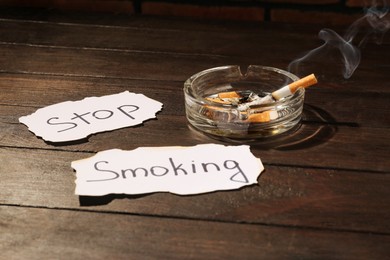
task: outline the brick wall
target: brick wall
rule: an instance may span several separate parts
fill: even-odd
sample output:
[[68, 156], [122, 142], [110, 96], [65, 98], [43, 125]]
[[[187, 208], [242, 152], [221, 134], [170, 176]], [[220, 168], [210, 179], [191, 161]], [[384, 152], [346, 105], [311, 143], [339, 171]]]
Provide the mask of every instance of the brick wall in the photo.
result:
[[[154, 15], [171, 16], [182, 16], [195, 17], [201, 19], [215, 19], [257, 21], [264, 21], [304, 23], [320, 23], [333, 25], [342, 24], [349, 24], [354, 21], [363, 14], [363, 8], [368, 6], [371, 0], [186, 0], [87, 0], [0, 0], [0, 6], [26, 7], [53, 8], [63, 10], [71, 10], [95, 12], [105, 12]], [[387, 2], [385, 0], [376, 2]]]

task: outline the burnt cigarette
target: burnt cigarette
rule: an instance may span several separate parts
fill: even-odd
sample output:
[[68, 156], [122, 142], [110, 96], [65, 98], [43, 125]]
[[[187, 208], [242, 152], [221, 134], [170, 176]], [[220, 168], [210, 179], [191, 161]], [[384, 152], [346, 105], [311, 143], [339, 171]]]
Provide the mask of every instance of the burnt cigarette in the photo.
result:
[[241, 111], [247, 110], [250, 106], [258, 105], [263, 104], [270, 103], [281, 99], [294, 94], [299, 88], [306, 88], [315, 84], [318, 82], [314, 74], [311, 74], [301, 79], [291, 83], [281, 88], [262, 98], [253, 101], [248, 103], [243, 104], [237, 108]]

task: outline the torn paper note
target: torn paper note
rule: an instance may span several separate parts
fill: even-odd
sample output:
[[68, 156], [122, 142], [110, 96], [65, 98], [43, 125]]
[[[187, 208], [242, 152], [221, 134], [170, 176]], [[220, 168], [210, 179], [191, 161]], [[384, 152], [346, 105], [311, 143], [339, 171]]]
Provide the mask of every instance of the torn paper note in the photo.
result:
[[76, 195], [99, 196], [110, 194], [141, 194], [157, 192], [169, 192], [182, 195], [205, 193], [220, 190], [230, 190], [257, 183], [257, 178], [264, 169], [260, 159], [256, 158], [250, 151], [250, 147], [246, 145], [236, 146], [228, 146], [213, 144], [206, 144], [189, 147], [179, 147], [139, 148], [129, 151], [114, 149], [101, 152], [89, 158], [72, 162], [72, 168], [76, 170]]
[[141, 94], [132, 93], [126, 91], [121, 93], [99, 97], [90, 97], [77, 101], [68, 101], [52, 105], [39, 109], [31, 115], [20, 117], [19, 121], [27, 126], [34, 134], [43, 138], [44, 140], [54, 142], [64, 142], [78, 140], [85, 138], [91, 134], [106, 131], [137, 125], [148, 119], [155, 117], [156, 113], [162, 109], [162, 103], [149, 98]]

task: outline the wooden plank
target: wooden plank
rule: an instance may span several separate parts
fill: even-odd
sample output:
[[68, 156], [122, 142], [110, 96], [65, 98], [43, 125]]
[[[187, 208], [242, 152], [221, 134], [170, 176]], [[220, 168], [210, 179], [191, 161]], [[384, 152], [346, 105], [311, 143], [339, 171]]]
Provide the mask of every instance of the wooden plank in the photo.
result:
[[[258, 30], [259, 27], [271, 30], [277, 28], [288, 28], [293, 33], [295, 29], [304, 32], [308, 32], [316, 34], [323, 26], [318, 24], [306, 24], [276, 23], [271, 25], [270, 23], [238, 21], [230, 21], [216, 20], [212, 21], [206, 20], [202, 20], [186, 17], [182, 17], [131, 15], [99, 13], [75, 12], [59, 12], [55, 10], [25, 8], [0, 8], [0, 17], [4, 20], [15, 20], [33, 22], [44, 22], [60, 24], [65, 23], [79, 24], [96, 26], [97, 25], [103, 26], [130, 27], [143, 29], [158, 28], [172, 30], [176, 30], [191, 31], [195, 30], [200, 31], [249, 31]], [[340, 27], [337, 29], [346, 29]]]
[[70, 166], [72, 161], [93, 156], [88, 153], [22, 149], [0, 148], [0, 172], [1, 176], [0, 193], [0, 204], [55, 208], [80, 209], [151, 215], [233, 222], [318, 228], [322, 229], [382, 233], [390, 234], [390, 224], [387, 220], [390, 216], [389, 204], [390, 192], [388, 188], [390, 181], [390, 175], [361, 172], [306, 168], [265, 166], [266, 170], [259, 178], [259, 184], [232, 191], [216, 192], [193, 196], [179, 196], [167, 193], [159, 193], [144, 195], [109, 195], [101, 197], [79, 197], [74, 195], [75, 182], [75, 174]]
[[[183, 87], [183, 82], [177, 81], [159, 81], [91, 78], [76, 77], [58, 77], [34, 75], [0, 74], [0, 88], [2, 92], [0, 96], [0, 104], [16, 106], [29, 106], [38, 108], [70, 100], [79, 100], [89, 96], [102, 96], [121, 92], [127, 90], [137, 93], [142, 93], [165, 104], [161, 114], [170, 115], [185, 115]], [[305, 99], [305, 121], [321, 123], [341, 124], [354, 126], [375, 127], [390, 127], [390, 112], [389, 93], [379, 93], [373, 92], [357, 93], [342, 89], [335, 90], [330, 87], [313, 88], [307, 91]], [[31, 112], [25, 109], [10, 109], [6, 107], [0, 108], [0, 122], [18, 123], [17, 118]]]
[[161, 219], [138, 216], [132, 216], [117, 214], [99, 214], [88, 212], [8, 207], [1, 206], [0, 211], [0, 221], [7, 224], [2, 228], [2, 235], [0, 239], [0, 248], [3, 257], [15, 259], [24, 258], [62, 258], [65, 254], [67, 258], [78, 259], [88, 258], [101, 259], [107, 258], [124, 259], [134, 258], [151, 259], [222, 259], [231, 258], [238, 259], [281, 258], [285, 259], [306, 258], [317, 258], [364, 259], [373, 257], [377, 259], [385, 259], [389, 252], [387, 245], [390, 241], [390, 237], [381, 235], [340, 232], [331, 232], [250, 225], [198, 221], [174, 219]]
[[227, 64], [226, 58], [218, 57], [190, 56], [170, 53], [162, 54], [139, 52], [126, 52], [90, 50], [86, 50], [62, 48], [52, 48], [29, 46], [7, 45], [0, 45], [0, 71], [33, 74], [63, 75], [72, 76], [107, 77], [134, 79], [173, 80], [184, 81], [193, 74], [199, 71], [216, 66], [221, 66]]
[[[242, 24], [238, 27], [232, 23], [228, 26], [216, 23], [203, 24], [199, 21], [188, 24], [161, 19], [157, 20], [150, 19], [154, 24], [145, 27], [145, 23], [138, 23], [130, 27], [125, 25], [118, 26], [93, 24], [79, 24], [70, 22], [62, 23], [54, 23], [41, 21], [9, 20], [0, 18], [0, 27], [3, 33], [2, 42], [7, 43], [88, 48], [140, 50], [144, 51], [190, 53], [196, 54], [248, 56], [254, 58], [259, 58], [270, 51], [275, 55], [274, 49], [291, 59], [299, 57], [302, 53], [321, 46], [322, 42], [317, 35], [320, 28], [313, 30], [312, 26], [308, 26], [284, 24], [256, 24], [252, 23]], [[389, 45], [390, 36], [384, 35], [381, 44], [374, 44], [371, 39], [362, 51], [362, 61], [368, 59], [374, 64], [376, 59], [387, 55], [386, 49]], [[187, 44], [177, 44], [177, 39], [180, 39]], [[13, 34], [17, 30], [21, 34]], [[287, 42], [289, 43], [286, 49]]]
[[[193, 74], [206, 69], [231, 64], [237, 64], [245, 68], [257, 60], [250, 57], [244, 57], [234, 56], [230, 57], [224, 56], [190, 55], [179, 53], [161, 53], [126, 50], [119, 51], [115, 50], [86, 49], [72, 48], [4, 44], [0, 44], [0, 72], [5, 73], [38, 74], [60, 76], [110, 78], [135, 79], [143, 79], [165, 81], [184, 81]], [[324, 80], [320, 77], [320, 83], [312, 89], [320, 88], [331, 89], [335, 91], [339, 89], [346, 91], [378, 92], [389, 93], [387, 85], [389, 79], [387, 63], [377, 63], [386, 57], [374, 57], [375, 61], [367, 62], [350, 81], [341, 80], [339, 75], [335, 74], [328, 75]], [[268, 51], [261, 54], [261, 64], [285, 69], [290, 60], [281, 52]], [[322, 64], [317, 64], [321, 70]]]
[[[250, 32], [242, 30], [218, 30], [209, 31], [197, 30], [191, 27], [187, 30], [165, 29], [158, 26], [151, 28], [128, 27], [122, 26], [108, 26], [65, 23], [53, 23], [7, 20], [0, 20], [0, 29], [3, 33], [2, 38], [2, 43], [33, 44], [38, 45], [55, 46], [125, 50], [137, 50], [157, 52], [170, 52], [212, 55], [242, 56], [261, 57], [263, 52], [267, 52], [273, 49], [281, 49], [285, 55], [296, 55], [303, 51], [317, 47], [318, 42], [316, 34], [298, 34], [287, 31], [283, 33], [279, 31], [261, 29], [259, 28]], [[285, 41], [297, 43], [289, 46], [289, 51], [285, 50]], [[261, 51], [248, 52], [248, 48], [254, 50], [261, 47]], [[183, 44], [178, 45], [178, 38]], [[14, 34], [16, 30], [20, 34]]]
[[[16, 20], [30, 22], [45, 22], [57, 24], [69, 23], [74, 24], [99, 26], [128, 27], [144, 29], [159, 28], [161, 29], [189, 31], [242, 32], [252, 33], [260, 29], [272, 31], [277, 30], [284, 30], [292, 34], [304, 34], [317, 35], [320, 30], [325, 28], [329, 28], [328, 24], [277, 23], [251, 22], [242, 21], [202, 20], [187, 17], [151, 16], [146, 16], [115, 14], [76, 12], [59, 12], [55, 10], [31, 9], [15, 8], [2, 8], [0, 11], [0, 17], [4, 20]], [[345, 33], [347, 26], [343, 25], [334, 25], [331, 29], [341, 34]], [[385, 34], [383, 39], [384, 43], [390, 43], [390, 36]]]

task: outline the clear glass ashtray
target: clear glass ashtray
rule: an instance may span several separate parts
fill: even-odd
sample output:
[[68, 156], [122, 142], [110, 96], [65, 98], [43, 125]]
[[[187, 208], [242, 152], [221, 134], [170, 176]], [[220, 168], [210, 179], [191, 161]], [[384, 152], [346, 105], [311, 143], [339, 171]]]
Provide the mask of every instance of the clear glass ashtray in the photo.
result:
[[305, 89], [300, 88], [293, 94], [275, 101], [252, 105], [254, 101], [268, 96], [275, 91], [299, 79], [296, 75], [277, 68], [255, 65], [250, 65], [244, 75], [239, 66], [235, 65], [212, 68], [195, 74], [185, 81], [184, 88], [186, 115], [188, 120], [193, 127], [206, 133], [219, 137], [238, 139], [259, 139], [279, 135], [297, 126], [300, 121], [303, 108]]

